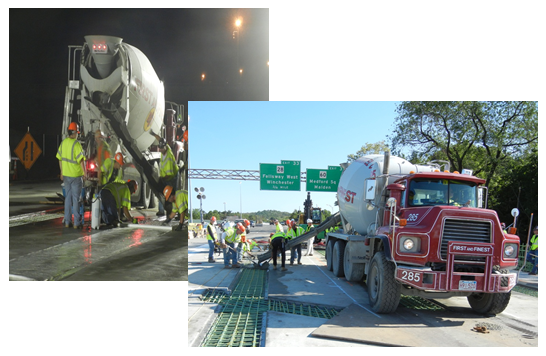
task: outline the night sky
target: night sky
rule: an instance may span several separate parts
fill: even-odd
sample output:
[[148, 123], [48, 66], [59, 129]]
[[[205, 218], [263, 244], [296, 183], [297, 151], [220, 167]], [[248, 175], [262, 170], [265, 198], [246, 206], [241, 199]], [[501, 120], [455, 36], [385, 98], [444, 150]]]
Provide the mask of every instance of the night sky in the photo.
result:
[[[67, 77], [68, 45], [83, 45], [85, 35], [109, 35], [121, 37], [123, 41], [140, 49], [150, 60], [158, 76], [165, 84], [165, 100], [186, 104], [186, 120], [187, 116], [187, 101], [206, 100], [269, 100], [269, 13], [268, 9], [9, 9], [9, 62], [10, 84], [9, 94], [10, 114], [10, 145], [12, 149], [29, 126], [33, 136], [60, 134]], [[240, 16], [244, 18], [239, 43], [239, 59], [237, 59], [237, 42], [233, 37], [235, 19]], [[243, 76], [239, 74], [237, 62], [244, 70]], [[201, 81], [202, 72], [206, 75], [205, 81]]]

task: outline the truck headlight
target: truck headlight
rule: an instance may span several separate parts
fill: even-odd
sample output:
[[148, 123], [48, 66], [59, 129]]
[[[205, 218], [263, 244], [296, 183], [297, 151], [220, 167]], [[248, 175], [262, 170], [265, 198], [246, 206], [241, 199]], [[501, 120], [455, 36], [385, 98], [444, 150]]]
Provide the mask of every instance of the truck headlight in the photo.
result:
[[518, 253], [517, 248], [517, 244], [506, 244], [504, 247], [504, 254], [505, 258], [516, 258]]
[[399, 240], [400, 244], [399, 245], [400, 252], [405, 253], [409, 252], [410, 253], [416, 253], [420, 252], [420, 242], [421, 242], [420, 238], [408, 236], [401, 236]]
[[404, 241], [403, 245], [406, 250], [412, 250], [414, 247], [414, 241], [412, 239], [408, 238]]

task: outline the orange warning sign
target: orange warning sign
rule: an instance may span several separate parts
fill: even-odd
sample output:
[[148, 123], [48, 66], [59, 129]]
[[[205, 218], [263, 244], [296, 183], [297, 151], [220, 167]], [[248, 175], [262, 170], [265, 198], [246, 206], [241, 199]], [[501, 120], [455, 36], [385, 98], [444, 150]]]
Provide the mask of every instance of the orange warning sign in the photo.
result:
[[21, 161], [26, 169], [29, 170], [42, 152], [40, 148], [28, 131], [23, 138], [14, 151]]

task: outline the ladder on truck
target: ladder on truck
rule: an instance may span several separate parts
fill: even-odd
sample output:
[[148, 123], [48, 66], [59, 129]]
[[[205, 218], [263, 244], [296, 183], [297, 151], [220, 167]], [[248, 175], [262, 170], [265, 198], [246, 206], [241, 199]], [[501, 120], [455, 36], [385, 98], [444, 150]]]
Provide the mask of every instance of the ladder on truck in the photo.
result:
[[[339, 213], [339, 211], [331, 216], [319, 225], [312, 230], [301, 235], [293, 239], [288, 241], [285, 245], [286, 250], [296, 246], [311, 239], [327, 229], [332, 227], [338, 224], [341, 220]], [[258, 255], [258, 263], [271, 259], [271, 250], [270, 250]]]

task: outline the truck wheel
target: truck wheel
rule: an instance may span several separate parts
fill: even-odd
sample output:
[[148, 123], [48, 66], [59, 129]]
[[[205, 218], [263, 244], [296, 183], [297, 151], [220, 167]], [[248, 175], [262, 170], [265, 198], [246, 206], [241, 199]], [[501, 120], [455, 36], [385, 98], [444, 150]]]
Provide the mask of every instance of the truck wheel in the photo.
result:
[[143, 179], [142, 181], [141, 196], [141, 203], [145, 210], [149, 207], [151, 199], [152, 194], [151, 189], [148, 183]]
[[338, 240], [335, 244], [333, 249], [332, 264], [333, 270], [333, 274], [337, 277], [343, 277], [344, 275], [344, 270], [343, 266], [344, 258], [345, 245], [345, 241], [341, 240]]
[[472, 309], [476, 312], [482, 314], [498, 314], [505, 310], [510, 300], [511, 295], [511, 291], [507, 293], [473, 293], [467, 297], [469, 303]]
[[369, 271], [366, 282], [371, 307], [374, 312], [379, 313], [393, 313], [397, 308], [400, 300], [401, 290], [401, 285], [396, 282], [395, 277], [395, 268], [394, 264], [386, 259], [384, 252], [377, 252], [374, 256], [371, 262]]
[[344, 255], [344, 270], [345, 278], [349, 281], [358, 282], [362, 280], [364, 275], [364, 270], [365, 264], [361, 263], [353, 263], [351, 260], [351, 254], [350, 243], [346, 243]]
[[330, 239], [327, 243], [326, 250], [325, 255], [326, 253], [327, 269], [332, 272], [333, 268], [332, 258], [333, 254], [333, 248], [335, 241], [336, 240]]

